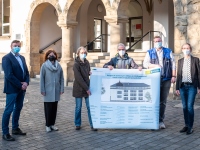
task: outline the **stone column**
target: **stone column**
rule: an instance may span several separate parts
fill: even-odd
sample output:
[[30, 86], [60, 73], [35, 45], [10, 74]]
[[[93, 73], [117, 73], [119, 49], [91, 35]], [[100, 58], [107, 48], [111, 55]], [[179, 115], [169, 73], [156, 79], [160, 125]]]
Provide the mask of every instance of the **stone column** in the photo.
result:
[[74, 34], [74, 28], [77, 24], [76, 22], [65, 24], [60, 24], [58, 21], [57, 25], [61, 27], [62, 31], [62, 52], [61, 59], [60, 63], [62, 67], [64, 76], [64, 85], [67, 86], [69, 85], [69, 82], [73, 82], [74, 78], [73, 69], [74, 60], [73, 58], [74, 44], [73, 40]]
[[128, 22], [128, 18], [122, 18], [110, 17], [104, 16], [105, 20], [109, 23], [110, 27], [110, 43], [107, 44], [110, 44], [110, 56], [111, 58], [115, 56], [117, 52], [117, 45], [120, 43], [122, 43], [126, 45], [126, 34], [125, 30], [126, 26], [125, 23]]

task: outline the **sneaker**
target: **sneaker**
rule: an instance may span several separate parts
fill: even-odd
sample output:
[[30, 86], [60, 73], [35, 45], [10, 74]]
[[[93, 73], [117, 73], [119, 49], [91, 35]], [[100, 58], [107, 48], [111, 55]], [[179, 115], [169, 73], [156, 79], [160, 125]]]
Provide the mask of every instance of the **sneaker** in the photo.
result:
[[79, 130], [82, 128], [80, 126], [75, 126], [77, 127], [74, 129]]
[[58, 128], [56, 126], [52, 125], [51, 127], [50, 125], [51, 130], [58, 131]]
[[159, 128], [161, 129], [165, 129], [166, 127], [164, 123], [162, 122], [159, 123]]
[[98, 131], [98, 129], [96, 129], [92, 127], [91, 126], [91, 130], [94, 131]]
[[51, 132], [51, 128], [46, 126], [46, 132]]

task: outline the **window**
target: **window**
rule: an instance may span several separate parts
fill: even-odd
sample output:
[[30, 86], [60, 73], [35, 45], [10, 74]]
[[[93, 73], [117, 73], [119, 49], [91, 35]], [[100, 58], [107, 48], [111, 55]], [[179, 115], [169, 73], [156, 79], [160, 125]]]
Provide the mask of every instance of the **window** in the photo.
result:
[[128, 100], [128, 97], [124, 97], [124, 100]]
[[122, 91], [117, 91], [117, 94], [122, 94]]
[[121, 95], [117, 95], [117, 98], [122, 98], [122, 96]]
[[2, 17], [1, 15], [2, 29], [2, 35], [10, 35], [10, 0], [2, 0], [1, 6], [2, 5], [1, 9]]
[[136, 97], [130, 97], [130, 100], [136, 100]]
[[139, 97], [139, 100], [143, 100], [143, 97]]

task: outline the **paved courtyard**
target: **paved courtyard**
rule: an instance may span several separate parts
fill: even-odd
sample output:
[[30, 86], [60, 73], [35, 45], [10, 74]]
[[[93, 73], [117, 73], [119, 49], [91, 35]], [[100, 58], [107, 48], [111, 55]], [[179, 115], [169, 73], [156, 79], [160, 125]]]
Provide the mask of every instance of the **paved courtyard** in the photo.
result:
[[[165, 122], [167, 129], [154, 131], [148, 130], [123, 130], [99, 129], [97, 132], [91, 131], [89, 125], [87, 117], [85, 104], [82, 111], [82, 128], [79, 132], [75, 130], [73, 121], [74, 117], [74, 108], [75, 106], [74, 99], [71, 95], [72, 91], [72, 87], [65, 87], [65, 92], [62, 96], [62, 98], [58, 105], [58, 111], [56, 125], [59, 129], [59, 131], [54, 131], [47, 134], [45, 130], [45, 122], [42, 98], [39, 89], [39, 82], [35, 80], [32, 80], [26, 94], [24, 107], [21, 113], [20, 127], [23, 131], [27, 132], [27, 136], [14, 136], [17, 140], [13, 142], [8, 142], [0, 139], [0, 149], [3, 150], [76, 150], [80, 149], [85, 150], [106, 150], [110, 149], [115, 150], [163, 150], [171, 150], [175, 149], [186, 150], [200, 150], [200, 107], [200, 101], [196, 101], [194, 129], [194, 133], [189, 136], [178, 132], [184, 125], [182, 108], [173, 106], [179, 106], [180, 101], [176, 100], [168, 100]], [[3, 87], [3, 79], [1, 75], [0, 80], [0, 90], [2, 91]], [[5, 95], [1, 92], [0, 97], [1, 104], [5, 99]], [[0, 121], [2, 118], [3, 108], [0, 108]], [[10, 127], [11, 129], [11, 122]]]

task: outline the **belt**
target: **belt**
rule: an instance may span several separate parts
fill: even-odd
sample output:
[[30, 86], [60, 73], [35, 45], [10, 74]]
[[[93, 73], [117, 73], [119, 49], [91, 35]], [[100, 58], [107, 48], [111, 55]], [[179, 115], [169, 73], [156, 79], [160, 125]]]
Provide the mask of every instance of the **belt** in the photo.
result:
[[188, 82], [182, 82], [183, 85], [194, 85], [192, 83]]

